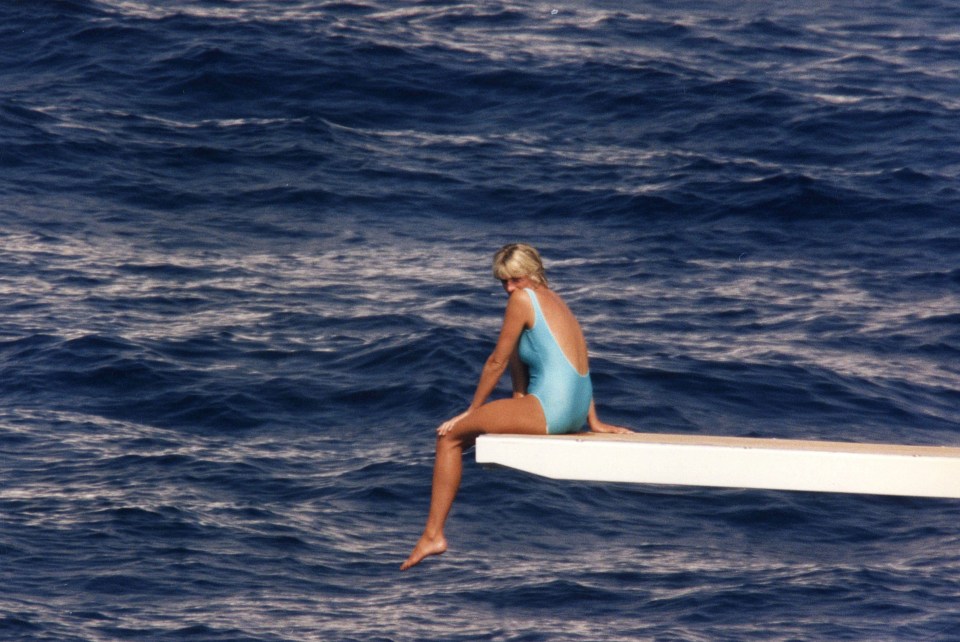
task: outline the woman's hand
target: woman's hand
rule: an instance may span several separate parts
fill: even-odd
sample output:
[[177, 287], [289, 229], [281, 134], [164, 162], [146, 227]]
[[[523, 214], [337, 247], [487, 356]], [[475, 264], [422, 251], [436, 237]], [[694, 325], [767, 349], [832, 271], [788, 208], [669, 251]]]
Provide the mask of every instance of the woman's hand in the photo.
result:
[[614, 434], [629, 434], [635, 432], [630, 429], [623, 427], [605, 423], [598, 421], [597, 422], [589, 425], [590, 432]]
[[458, 422], [468, 415], [472, 411], [468, 410], [448, 420], [439, 426], [436, 431], [438, 436], [443, 436], [450, 432]]
[[601, 421], [597, 414], [594, 402], [591, 401], [588, 414], [588, 426], [590, 432], [602, 433], [627, 434], [635, 432], [627, 428], [606, 423]]

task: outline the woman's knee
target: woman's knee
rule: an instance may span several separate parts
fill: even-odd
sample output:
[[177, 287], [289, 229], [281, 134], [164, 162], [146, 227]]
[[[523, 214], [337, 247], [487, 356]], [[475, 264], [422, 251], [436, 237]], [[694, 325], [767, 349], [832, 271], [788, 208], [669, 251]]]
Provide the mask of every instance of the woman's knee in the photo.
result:
[[436, 445], [437, 450], [452, 449], [469, 447], [475, 440], [475, 436], [461, 429], [461, 425], [457, 425], [454, 429], [449, 432], [442, 435], [438, 435]]

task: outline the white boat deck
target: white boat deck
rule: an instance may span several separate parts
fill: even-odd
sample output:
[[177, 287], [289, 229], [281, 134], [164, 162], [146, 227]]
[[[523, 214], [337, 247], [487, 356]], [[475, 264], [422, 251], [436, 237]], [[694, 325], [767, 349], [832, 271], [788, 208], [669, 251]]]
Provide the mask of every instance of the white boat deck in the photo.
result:
[[555, 479], [673, 485], [847, 493], [945, 498], [960, 498], [960, 447], [923, 446], [646, 433], [623, 435], [579, 433], [570, 435], [483, 435], [476, 442], [476, 461], [481, 464], [504, 466]]

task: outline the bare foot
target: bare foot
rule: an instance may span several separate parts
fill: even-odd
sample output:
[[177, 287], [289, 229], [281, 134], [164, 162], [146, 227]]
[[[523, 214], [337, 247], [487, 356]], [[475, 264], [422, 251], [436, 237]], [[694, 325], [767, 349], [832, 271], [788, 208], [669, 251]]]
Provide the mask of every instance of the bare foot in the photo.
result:
[[406, 561], [401, 565], [400, 570], [403, 571], [412, 567], [419, 563], [425, 558], [432, 555], [438, 555], [444, 553], [447, 548], [447, 542], [443, 536], [433, 539], [423, 535]]

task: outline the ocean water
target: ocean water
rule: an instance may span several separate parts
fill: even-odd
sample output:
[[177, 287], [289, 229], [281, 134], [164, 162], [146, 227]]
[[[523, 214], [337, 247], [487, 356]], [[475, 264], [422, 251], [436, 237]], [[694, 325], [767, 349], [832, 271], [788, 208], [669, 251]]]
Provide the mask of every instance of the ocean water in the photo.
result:
[[304, 641], [951, 640], [960, 638], [960, 501], [564, 482], [478, 467], [468, 452], [461, 491], [448, 524], [449, 551], [404, 574], [397, 570], [419, 535], [428, 506], [434, 427], [466, 406], [498, 329], [505, 296], [488, 272], [491, 255], [504, 243], [522, 239], [543, 251], [551, 281], [580, 317], [589, 341], [600, 416], [645, 431], [960, 446], [960, 8], [947, 0], [818, 2], [511, 2], [248, 0], [3, 0], [0, 14], [0, 640]]

